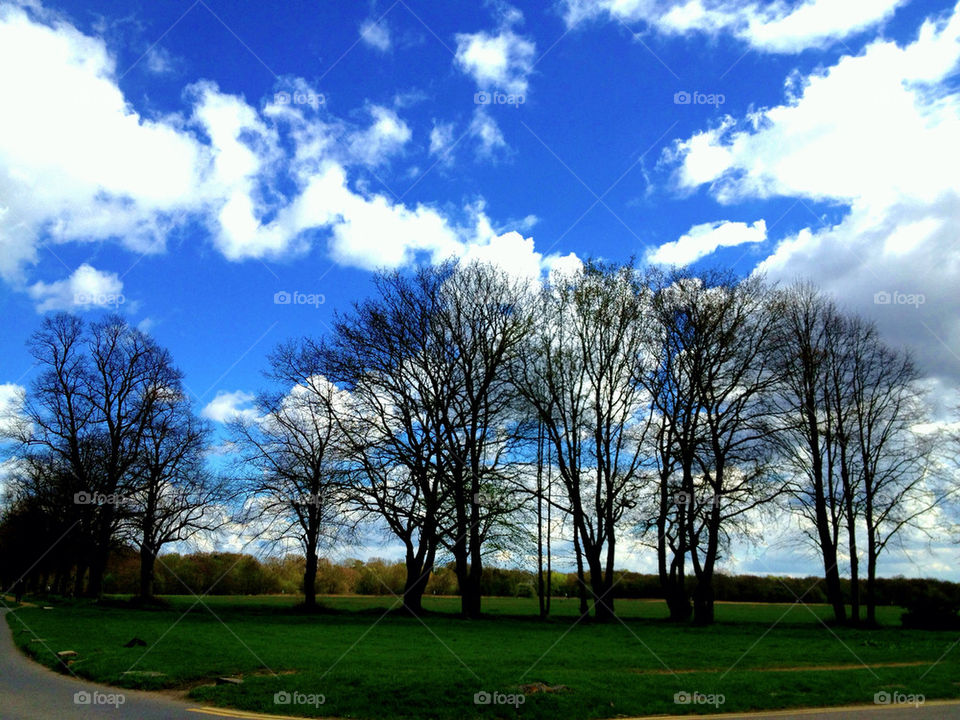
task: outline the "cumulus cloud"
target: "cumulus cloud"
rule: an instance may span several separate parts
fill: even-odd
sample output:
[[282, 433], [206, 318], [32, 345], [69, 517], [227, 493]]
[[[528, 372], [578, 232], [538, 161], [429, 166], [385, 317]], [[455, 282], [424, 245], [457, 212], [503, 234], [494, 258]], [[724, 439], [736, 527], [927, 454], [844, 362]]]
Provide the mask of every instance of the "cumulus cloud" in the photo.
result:
[[733, 35], [758, 50], [774, 53], [797, 53], [807, 48], [821, 46], [878, 26], [891, 17], [899, 6], [906, 4], [907, 0], [872, 0], [865, 2], [838, 3], [833, 0], [803, 0], [799, 2], [745, 3], [732, 0], [581, 0], [561, 0], [567, 26], [572, 27], [585, 20], [604, 17], [621, 22], [642, 21], [661, 33], [672, 35], [699, 33], [714, 35], [722, 33]]
[[392, 48], [392, 43], [389, 29], [384, 20], [377, 21], [372, 19], [368, 19], [361, 24], [359, 31], [360, 36], [365, 44], [381, 52], [387, 52]]
[[721, 221], [695, 225], [685, 234], [675, 241], [665, 243], [647, 253], [648, 262], [659, 264], [678, 265], [687, 265], [712, 253], [720, 247], [729, 247], [749, 243], [760, 243], [766, 239], [766, 222], [761, 219], [751, 225], [741, 222]]
[[116, 308], [125, 302], [123, 291], [123, 283], [116, 273], [101, 272], [85, 262], [75, 270], [68, 278], [50, 283], [39, 281], [28, 287], [28, 294], [36, 303], [36, 312], [45, 312], [55, 310], [66, 310], [100, 308]]
[[213, 400], [208, 403], [201, 411], [202, 416], [215, 422], [225, 423], [238, 418], [251, 421], [257, 419], [256, 411], [251, 405], [255, 398], [254, 394], [240, 390], [230, 392], [221, 390]]
[[22, 406], [25, 390], [23, 386], [13, 383], [0, 384], [0, 441], [9, 437], [18, 430], [23, 419], [22, 412]]
[[9, 281], [22, 281], [24, 265], [35, 261], [38, 235], [42, 227], [54, 241], [117, 238], [139, 252], [162, 250], [165, 229], [194, 206], [206, 155], [206, 149], [172, 120], [144, 118], [132, 109], [117, 86], [115, 62], [102, 41], [85, 35], [56, 17], [48, 22], [32, 17], [29, 10], [12, 4], [0, 7], [0, 65], [19, 70], [0, 74], [0, 95], [7, 99], [0, 117], [0, 253], [0, 275]]
[[479, 88], [485, 90], [497, 90], [514, 94], [526, 94], [528, 87], [528, 76], [532, 72], [536, 49], [535, 43], [515, 33], [511, 29], [503, 28], [496, 34], [484, 32], [462, 33], [456, 36], [457, 47], [455, 61], [458, 67], [473, 78]]
[[[720, 202], [729, 204], [779, 196], [799, 198], [798, 212], [809, 210], [809, 225], [781, 239], [773, 253], [757, 268], [775, 279], [811, 278], [843, 298], [848, 305], [873, 318], [894, 342], [915, 347], [923, 364], [932, 374], [960, 378], [955, 348], [960, 346], [960, 322], [956, 316], [956, 286], [960, 278], [960, 197], [953, 168], [960, 164], [960, 95], [952, 81], [960, 60], [960, 8], [946, 18], [925, 21], [914, 39], [902, 45], [886, 40], [873, 41], [859, 55], [842, 57], [836, 64], [804, 77], [791, 77], [787, 83], [785, 104], [758, 110], [740, 120], [731, 119], [678, 142], [667, 157], [677, 163], [677, 181], [682, 189], [706, 185]], [[809, 206], [817, 201], [847, 208], [840, 221], [826, 222]]]
[[[369, 122], [357, 123], [332, 117], [316, 92], [300, 78], [282, 78], [283, 91], [257, 108], [242, 96], [222, 92], [214, 82], [200, 80], [184, 90], [185, 113], [152, 117], [138, 114], [119, 88], [115, 62], [102, 38], [85, 35], [64, 20], [38, 7], [0, 6], [0, 61], [22, 71], [0, 75], [0, 94], [21, 100], [7, 105], [0, 119], [0, 276], [32, 296], [41, 310], [104, 304], [76, 299], [121, 294], [123, 285], [117, 277], [85, 265], [70, 276], [50, 282], [28, 281], [28, 270], [37, 260], [37, 243], [114, 240], [137, 252], [163, 252], [168, 232], [191, 221], [207, 228], [212, 244], [229, 260], [290, 257], [323, 242], [336, 262], [362, 268], [397, 267], [419, 260], [435, 261], [463, 254], [497, 236], [482, 209], [443, 210], [427, 203], [410, 205], [369, 190], [362, 180], [367, 169], [378, 168], [403, 152], [413, 133], [394, 108], [368, 105]], [[534, 45], [505, 29], [498, 35], [463, 38], [464, 63], [473, 72], [513, 90], [525, 87]], [[498, 126], [480, 110], [468, 130], [486, 155], [506, 146]], [[438, 126], [431, 138], [431, 152], [438, 154], [451, 143], [449, 126]], [[318, 98], [314, 103], [292, 102], [293, 97]]]

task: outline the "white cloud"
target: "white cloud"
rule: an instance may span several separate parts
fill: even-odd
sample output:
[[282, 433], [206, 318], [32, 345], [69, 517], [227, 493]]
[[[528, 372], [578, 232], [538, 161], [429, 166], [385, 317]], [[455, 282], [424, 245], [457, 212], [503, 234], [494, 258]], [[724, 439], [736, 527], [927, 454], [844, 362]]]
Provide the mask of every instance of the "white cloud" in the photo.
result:
[[391, 49], [392, 43], [389, 28], [382, 19], [378, 22], [372, 19], [367, 19], [360, 27], [359, 31], [361, 39], [369, 46], [381, 52], [387, 52]]
[[0, 73], [0, 95], [6, 99], [0, 119], [0, 273], [8, 281], [23, 282], [23, 266], [36, 260], [37, 237], [43, 227], [54, 241], [116, 238], [139, 251], [162, 249], [166, 227], [193, 208], [206, 155], [204, 148], [174, 120], [154, 120], [143, 117], [132, 109], [115, 83], [116, 63], [101, 40], [84, 35], [64, 21], [53, 19], [51, 26], [31, 18], [30, 11], [12, 4], [0, 6], [0, 65], [18, 71]]
[[907, 0], [865, 0], [839, 3], [834, 0], [804, 0], [800, 2], [744, 3], [731, 0], [587, 0], [563, 0], [561, 4], [569, 27], [592, 18], [605, 17], [622, 22], [643, 21], [661, 33], [682, 35], [696, 32], [711, 35], [722, 33], [731, 34], [758, 50], [776, 53], [795, 53], [811, 47], [819, 47], [880, 25], [891, 17], [899, 6], [906, 4]]
[[23, 420], [22, 411], [22, 405], [24, 398], [25, 390], [23, 386], [13, 383], [0, 384], [0, 441], [11, 436], [18, 428]]
[[387, 161], [391, 156], [400, 151], [410, 139], [412, 134], [406, 123], [392, 110], [382, 106], [375, 105], [370, 108], [372, 121], [369, 127], [364, 130], [353, 133], [349, 141], [350, 151], [353, 158], [366, 165], [377, 166]]
[[535, 43], [507, 29], [502, 29], [495, 35], [484, 32], [457, 34], [456, 63], [461, 70], [473, 77], [479, 89], [488, 90], [500, 90], [507, 93], [526, 95], [528, 87], [528, 76], [532, 71], [536, 48]]
[[[212, 243], [229, 260], [290, 257], [324, 241], [336, 262], [363, 268], [398, 267], [416, 260], [437, 260], [460, 255], [498, 235], [481, 209], [442, 210], [427, 204], [408, 205], [369, 190], [363, 183], [364, 168], [379, 167], [403, 152], [413, 132], [392, 108], [369, 105], [370, 124], [358, 125], [332, 117], [322, 103], [308, 105], [271, 99], [258, 109], [241, 96], [226, 94], [210, 81], [195, 82], [184, 91], [185, 113], [159, 117], [139, 115], [118, 87], [115, 61], [101, 38], [89, 36], [48, 12], [3, 5], [0, 9], [0, 63], [21, 70], [0, 75], [0, 95], [23, 100], [5, 105], [0, 121], [0, 276], [32, 296], [41, 310], [102, 304], [75, 301], [78, 294], [90, 289], [95, 296], [123, 291], [118, 277], [85, 266], [69, 277], [51, 283], [27, 279], [41, 240], [55, 243], [113, 239], [138, 252], [162, 252], [169, 230], [193, 220], [207, 227]], [[477, 35], [463, 38], [464, 61], [472, 71], [512, 89], [524, 88], [535, 46], [506, 29], [496, 36]], [[480, 111], [471, 127], [482, 152], [492, 152], [505, 146], [500, 129]], [[317, 95], [301, 78], [284, 78], [282, 90]], [[441, 154], [448, 128], [439, 125], [431, 138], [431, 151]], [[504, 16], [518, 23], [516, 12]]]
[[440, 157], [445, 164], [449, 164], [453, 162], [453, 155], [452, 151], [455, 144], [453, 123], [435, 123], [429, 135], [430, 142], [429, 149], [430, 155]]
[[126, 301], [123, 292], [123, 283], [116, 273], [101, 272], [85, 262], [75, 270], [68, 278], [50, 283], [39, 281], [28, 287], [28, 294], [37, 303], [36, 310], [42, 312], [57, 310], [89, 309], [95, 307], [115, 309]]
[[490, 158], [499, 150], [507, 148], [507, 144], [497, 123], [483, 107], [478, 107], [474, 112], [468, 133], [477, 140], [477, 156], [481, 158]]
[[573, 252], [565, 256], [554, 254], [546, 256], [535, 250], [533, 238], [525, 238], [514, 230], [498, 235], [491, 235], [486, 240], [472, 244], [468, 247], [462, 257], [465, 262], [478, 261], [492, 264], [517, 277], [532, 280], [540, 279], [546, 273], [560, 272], [566, 273], [582, 269], [582, 263]]
[[151, 48], [147, 53], [143, 61], [147, 69], [153, 74], [162, 75], [173, 72], [175, 63], [170, 53], [166, 49], [158, 45]]
[[675, 241], [665, 243], [647, 253], [647, 260], [652, 263], [684, 266], [710, 254], [721, 247], [737, 246], [746, 243], [760, 243], [766, 239], [766, 222], [761, 219], [751, 225], [741, 222], [721, 221], [695, 225], [684, 235]]
[[205, 406], [201, 412], [202, 416], [215, 422], [225, 423], [238, 418], [251, 421], [257, 419], [256, 411], [251, 405], [256, 398], [252, 393], [240, 390], [232, 392], [222, 391], [217, 393], [216, 397]]
[[[960, 11], [957, 7], [948, 19], [924, 22], [915, 39], [902, 46], [887, 40], [872, 41], [859, 55], [842, 57], [836, 64], [808, 76], [789, 79], [784, 105], [759, 110], [740, 121], [731, 120], [677, 143], [669, 157], [678, 162], [677, 181], [684, 190], [707, 184], [717, 199], [726, 204], [779, 196], [799, 198], [796, 212], [807, 213], [809, 225], [784, 238], [758, 269], [775, 279], [811, 278], [841, 297], [847, 305], [875, 319], [893, 343], [913, 346], [923, 365], [933, 375], [960, 378], [960, 366], [952, 349], [960, 346], [960, 332], [955, 289], [960, 279], [960, 198], [954, 170], [960, 163], [960, 96], [952, 82], [960, 60]], [[874, 303], [875, 292], [923, 295], [925, 302], [912, 306]], [[813, 212], [813, 201], [848, 208], [841, 220], [828, 222]]]

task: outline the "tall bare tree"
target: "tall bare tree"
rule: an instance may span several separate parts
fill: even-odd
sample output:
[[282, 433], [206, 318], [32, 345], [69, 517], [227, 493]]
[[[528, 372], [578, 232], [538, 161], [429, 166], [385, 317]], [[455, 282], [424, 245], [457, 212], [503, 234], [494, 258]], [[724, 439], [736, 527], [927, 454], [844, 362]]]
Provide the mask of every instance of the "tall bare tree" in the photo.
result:
[[[516, 371], [515, 384], [543, 424], [564, 487], [566, 508], [573, 523], [575, 541], [589, 570], [589, 584], [598, 621], [614, 617], [613, 587], [618, 523], [636, 501], [644, 458], [641, 450], [649, 419], [642, 386], [637, 381], [637, 366], [642, 360], [645, 321], [640, 287], [633, 267], [589, 264], [579, 273], [558, 278], [545, 289], [534, 307], [537, 323]], [[581, 587], [588, 587], [583, 566], [577, 567]]]
[[[826, 594], [837, 622], [845, 622], [846, 608], [840, 582], [839, 549], [843, 526], [852, 527], [855, 499], [853, 489], [855, 479], [850, 456], [850, 349], [845, 330], [845, 320], [833, 302], [812, 285], [801, 283], [780, 292], [775, 310], [781, 319], [774, 360], [780, 381], [773, 397], [781, 412], [781, 422], [776, 436], [781, 456], [792, 476], [788, 489], [791, 509], [804, 519], [804, 530], [817, 546], [823, 564]], [[855, 533], [851, 533], [851, 543], [855, 546]]]
[[45, 319], [40, 330], [32, 337], [28, 347], [42, 370], [31, 386], [24, 407], [26, 420], [20, 446], [27, 452], [41, 448], [60, 458], [89, 497], [99, 498], [92, 522], [88, 595], [100, 597], [107, 560], [121, 516], [118, 508], [128, 488], [125, 484], [136, 461], [154, 404], [163, 388], [176, 386], [181, 378], [166, 350], [118, 316], [108, 316], [87, 326], [77, 318], [61, 313]]
[[249, 497], [245, 510], [247, 519], [255, 525], [260, 536], [274, 543], [295, 542], [305, 555], [303, 586], [305, 607], [316, 607], [316, 580], [320, 548], [332, 544], [349, 525], [345, 518], [346, 479], [344, 469], [345, 445], [338, 421], [332, 416], [338, 390], [319, 376], [301, 377], [296, 354], [290, 354], [290, 348], [280, 347], [271, 358], [271, 376], [284, 383], [285, 390], [260, 393], [255, 404], [256, 417], [237, 416], [230, 424], [231, 435], [239, 451], [238, 458], [241, 467], [254, 470], [243, 474], [245, 488]]
[[139, 548], [140, 556], [139, 600], [147, 603], [153, 598], [156, 561], [163, 547], [171, 543], [187, 541], [200, 533], [213, 532], [225, 525], [228, 518], [225, 504], [230, 498], [230, 489], [225, 479], [214, 474], [206, 466], [204, 454], [207, 448], [208, 429], [193, 413], [188, 399], [178, 387], [168, 387], [161, 392], [151, 414], [138, 459], [132, 466], [128, 501], [123, 507], [128, 538]]
[[522, 500], [514, 491], [520, 466], [507, 460], [515, 454], [522, 439], [523, 412], [508, 378], [533, 320], [522, 308], [527, 296], [526, 284], [491, 265], [477, 262], [439, 268], [442, 279], [434, 309], [437, 346], [443, 350], [440, 356], [447, 366], [439, 374], [448, 379], [446, 404], [449, 410], [440, 420], [443, 433], [441, 479], [447, 488], [452, 526], [441, 536], [454, 556], [464, 616], [480, 615], [483, 544], [503, 525]]
[[[669, 488], [662, 487], [660, 500], [677, 506], [676, 520], [687, 536], [675, 551], [688, 553], [697, 580], [693, 595], [694, 622], [706, 624], [714, 621], [713, 576], [722, 547], [728, 543], [733, 530], [746, 533], [745, 515], [777, 497], [780, 489], [768, 463], [774, 429], [773, 410], [767, 398], [778, 377], [770, 360], [775, 339], [775, 318], [769, 311], [770, 292], [760, 278], [737, 279], [723, 273], [695, 277], [675, 272], [658, 291], [654, 304], [657, 321], [665, 325], [670, 349], [673, 379], [659, 381], [660, 386], [675, 386], [680, 392], [660, 410], [668, 410], [668, 435], [658, 439], [660, 443], [673, 441], [677, 455], [675, 462], [680, 470], [680, 493], [670, 498]], [[662, 483], [671, 463], [661, 458], [658, 467]], [[679, 567], [672, 583], [675, 592], [680, 578]], [[682, 421], [678, 424], [669, 421], [671, 417]]]
[[390, 535], [401, 541], [405, 549], [406, 579], [402, 598], [405, 609], [417, 615], [422, 609], [422, 597], [439, 551], [442, 533], [447, 524], [448, 486], [442, 479], [446, 471], [444, 421], [452, 411], [450, 392], [452, 365], [444, 360], [447, 350], [438, 340], [436, 309], [443, 278], [434, 268], [423, 268], [411, 277], [396, 273], [375, 276], [376, 296], [357, 303], [351, 312], [337, 315], [331, 335], [323, 344], [304, 339], [297, 351], [301, 375], [323, 375], [347, 392], [349, 400], [336, 416], [347, 443], [351, 466], [351, 497], [354, 508], [368, 517], [382, 521]]
[[887, 545], [905, 528], [913, 525], [941, 499], [928, 482], [931, 447], [929, 440], [914, 430], [923, 420], [923, 398], [919, 386], [919, 373], [909, 353], [889, 347], [881, 339], [874, 325], [852, 318], [847, 337], [851, 352], [852, 370], [851, 404], [853, 409], [854, 441], [861, 476], [859, 486], [867, 546], [866, 620], [869, 625], [876, 625], [876, 574], [878, 558]]

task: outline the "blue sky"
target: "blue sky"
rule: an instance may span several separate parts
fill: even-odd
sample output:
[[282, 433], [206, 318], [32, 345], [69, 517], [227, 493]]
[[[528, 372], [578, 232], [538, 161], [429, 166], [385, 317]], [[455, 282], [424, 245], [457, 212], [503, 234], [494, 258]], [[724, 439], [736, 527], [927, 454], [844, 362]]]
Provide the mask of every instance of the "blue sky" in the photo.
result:
[[[4, 328], [0, 342], [0, 402], [31, 381], [31, 364], [23, 344], [45, 313], [60, 309], [92, 316], [114, 307], [171, 349], [201, 412], [220, 420], [264, 383], [265, 354], [285, 337], [324, 333], [332, 313], [368, 292], [372, 269], [438, 261], [449, 256], [483, 257], [531, 276], [586, 257], [731, 267], [743, 274], [761, 270], [778, 281], [812, 276], [848, 306], [876, 320], [890, 339], [917, 352], [941, 409], [956, 402], [960, 340], [955, 286], [960, 278], [960, 142], [958, 79], [960, 12], [951, 2], [908, 0], [733, 2], [726, 0], [560, 0], [532, 3], [401, 0], [396, 2], [34, 2], [0, 2], [0, 300]], [[301, 303], [277, 304], [277, 293], [296, 293]]]

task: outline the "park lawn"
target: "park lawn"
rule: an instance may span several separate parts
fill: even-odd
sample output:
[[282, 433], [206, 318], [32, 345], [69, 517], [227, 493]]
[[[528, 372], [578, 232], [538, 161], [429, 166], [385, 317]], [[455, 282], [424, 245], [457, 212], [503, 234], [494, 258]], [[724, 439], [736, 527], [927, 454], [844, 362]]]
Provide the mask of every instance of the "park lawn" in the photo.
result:
[[[662, 713], [671, 714], [871, 703], [878, 692], [924, 695], [927, 699], [960, 697], [960, 651], [956, 632], [906, 631], [896, 626], [900, 610], [883, 607], [880, 620], [890, 625], [874, 631], [824, 626], [828, 606], [718, 604], [716, 625], [706, 628], [666, 624], [663, 602], [616, 601], [622, 621], [603, 625], [577, 621], [575, 599], [554, 600], [552, 620], [537, 621], [535, 599], [485, 598], [486, 618], [468, 621], [455, 617], [457, 598], [425, 598], [430, 613], [421, 620], [386, 610], [396, 601], [391, 597], [323, 597], [326, 613], [307, 615], [297, 611], [292, 597], [209, 597], [199, 604], [192, 597], [172, 597], [166, 610], [138, 610], [77, 602], [58, 604], [50, 610], [27, 606], [7, 615], [18, 645], [41, 662], [56, 666], [55, 652], [72, 649], [79, 654], [70, 669], [80, 676], [115, 685], [150, 689], [187, 688], [196, 702], [288, 715], [395, 719], [492, 717], [595, 718]], [[523, 705], [476, 705], [474, 695], [481, 692], [526, 695]], [[675, 704], [675, 693], [695, 693], [723, 704]], [[275, 704], [277, 692], [306, 702], [324, 698], [324, 704]], [[243, 676], [243, 685], [212, 685], [216, 677]], [[147, 647], [123, 647], [133, 636], [145, 640]]]

